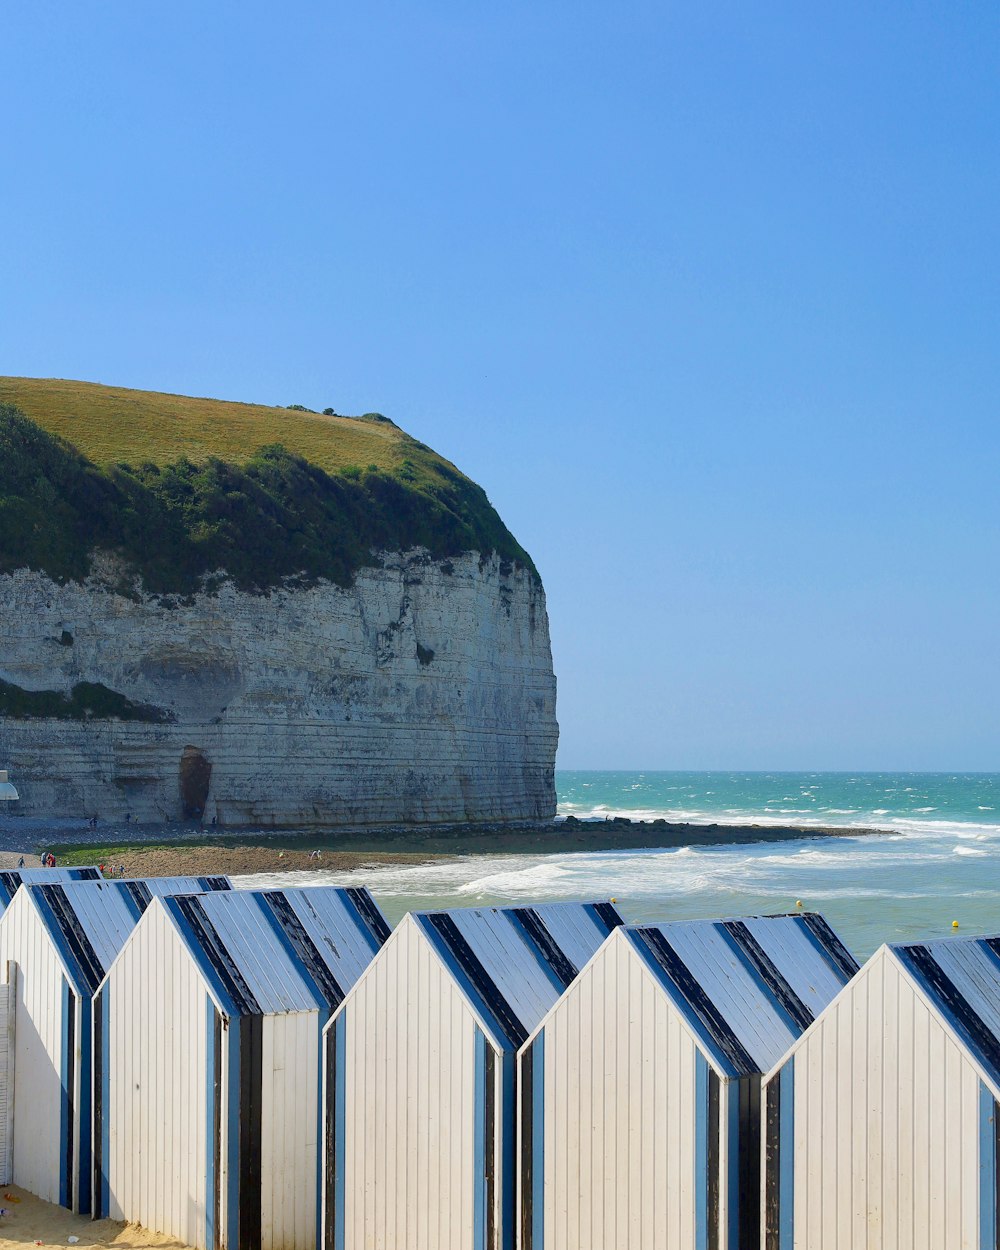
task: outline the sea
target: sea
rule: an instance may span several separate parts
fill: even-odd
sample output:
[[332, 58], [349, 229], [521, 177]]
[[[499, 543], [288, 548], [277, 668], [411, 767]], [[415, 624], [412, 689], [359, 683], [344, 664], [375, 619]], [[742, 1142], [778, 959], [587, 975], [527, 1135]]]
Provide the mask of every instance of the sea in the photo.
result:
[[525, 904], [580, 898], [614, 898], [627, 921], [641, 922], [785, 912], [801, 907], [822, 912], [856, 954], [864, 958], [884, 943], [934, 937], [1000, 932], [1000, 773], [973, 773], [562, 771], [557, 773], [558, 815], [600, 821], [615, 815], [697, 823], [767, 824], [878, 829], [882, 834], [668, 849], [499, 855], [465, 854], [421, 864], [380, 865], [346, 874], [323, 874], [330, 883], [367, 884], [394, 923], [411, 908]]

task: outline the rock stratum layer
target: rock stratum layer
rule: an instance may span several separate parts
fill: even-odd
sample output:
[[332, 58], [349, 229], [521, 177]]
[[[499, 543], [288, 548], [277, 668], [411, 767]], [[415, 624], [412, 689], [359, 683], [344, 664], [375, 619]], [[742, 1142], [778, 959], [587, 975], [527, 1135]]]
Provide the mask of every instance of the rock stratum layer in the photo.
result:
[[121, 593], [121, 571], [99, 566], [85, 582], [58, 583], [42, 573], [22, 569], [0, 577], [0, 681], [30, 701], [31, 692], [57, 691], [69, 701], [82, 684], [135, 709], [135, 719], [97, 714], [0, 716], [0, 757], [17, 778], [20, 813], [162, 821], [188, 817], [278, 827], [531, 819], [554, 814], [555, 691], [544, 593], [531, 570], [474, 553], [439, 561], [418, 550], [382, 557], [378, 566], [360, 570], [349, 589], [328, 583], [251, 595], [226, 582], [212, 592], [184, 597]]

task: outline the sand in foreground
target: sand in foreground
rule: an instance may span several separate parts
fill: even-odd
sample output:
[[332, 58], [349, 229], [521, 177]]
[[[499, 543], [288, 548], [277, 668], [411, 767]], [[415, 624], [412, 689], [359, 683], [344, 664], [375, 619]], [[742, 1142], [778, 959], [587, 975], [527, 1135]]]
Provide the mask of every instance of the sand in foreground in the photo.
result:
[[67, 1247], [71, 1236], [77, 1237], [80, 1250], [87, 1250], [91, 1247], [117, 1247], [121, 1248], [160, 1247], [186, 1250], [184, 1243], [139, 1227], [108, 1220], [94, 1221], [88, 1217], [76, 1215], [61, 1207], [44, 1202], [16, 1186], [7, 1186], [0, 1191], [0, 1205], [7, 1213], [0, 1218], [0, 1250], [28, 1245], [40, 1245], [46, 1247]]

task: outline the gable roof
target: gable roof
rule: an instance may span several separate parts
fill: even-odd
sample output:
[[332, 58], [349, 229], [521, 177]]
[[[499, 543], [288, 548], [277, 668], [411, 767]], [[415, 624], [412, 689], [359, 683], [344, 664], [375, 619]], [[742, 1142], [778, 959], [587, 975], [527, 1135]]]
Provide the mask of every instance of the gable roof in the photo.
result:
[[891, 945], [887, 948], [899, 961], [1000, 1091], [1000, 937], [939, 938], [926, 943]]
[[164, 899], [163, 905], [226, 1013], [236, 1016], [319, 1010], [326, 1015], [338, 1005], [390, 933], [387, 924], [367, 890], [332, 887], [311, 887], [303, 889], [239, 891]]
[[227, 878], [170, 877], [142, 881], [120, 880], [76, 880], [25, 885], [26, 897], [34, 906], [49, 935], [59, 951], [78, 993], [92, 996], [154, 895], [194, 893], [208, 889], [231, 889]]
[[630, 926], [622, 932], [683, 1015], [721, 1071], [732, 1078], [767, 1072], [859, 969], [856, 962], [821, 916], [810, 912], [785, 915], [709, 921], [676, 922], [653, 926]]
[[367, 889], [306, 887], [263, 892], [263, 899], [331, 1011], [336, 1009], [389, 936], [391, 929]]
[[543, 904], [526, 908], [477, 908], [415, 913], [413, 918], [480, 1015], [490, 1023], [499, 1041], [514, 1050], [521, 1045], [613, 930], [624, 922], [610, 902]]
[[78, 867], [26, 868], [0, 872], [0, 915], [4, 912], [21, 884], [27, 884], [89, 880], [102, 880], [102, 874], [97, 866]]

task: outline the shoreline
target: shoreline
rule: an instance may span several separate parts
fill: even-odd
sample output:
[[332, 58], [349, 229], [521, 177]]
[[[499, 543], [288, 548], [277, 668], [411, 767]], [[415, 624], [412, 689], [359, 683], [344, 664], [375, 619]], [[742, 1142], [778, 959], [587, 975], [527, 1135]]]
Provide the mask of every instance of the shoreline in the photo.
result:
[[331, 831], [221, 831], [214, 836], [198, 827], [114, 826], [85, 831], [47, 828], [49, 838], [33, 838], [32, 851], [49, 848], [63, 865], [105, 862], [129, 876], [192, 875], [243, 875], [253, 873], [307, 871], [347, 871], [380, 864], [413, 864], [458, 856], [674, 850], [692, 846], [717, 846], [827, 838], [892, 836], [894, 831], [864, 826], [806, 826], [759, 824], [697, 824], [662, 820], [634, 821], [622, 817], [606, 820], [580, 820], [573, 817], [556, 821], [421, 828], [401, 827]]

